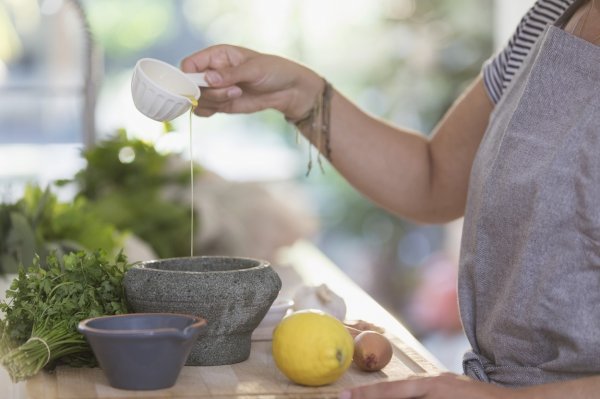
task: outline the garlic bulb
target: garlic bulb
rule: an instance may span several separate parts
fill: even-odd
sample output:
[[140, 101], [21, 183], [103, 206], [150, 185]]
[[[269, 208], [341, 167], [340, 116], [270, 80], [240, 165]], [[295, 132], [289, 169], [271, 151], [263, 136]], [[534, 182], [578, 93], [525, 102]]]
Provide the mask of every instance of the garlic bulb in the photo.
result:
[[320, 286], [304, 286], [297, 290], [294, 296], [294, 310], [311, 309], [317, 309], [330, 314], [342, 322], [345, 318], [346, 312], [346, 305], [344, 300], [334, 292], [325, 284], [321, 284]]

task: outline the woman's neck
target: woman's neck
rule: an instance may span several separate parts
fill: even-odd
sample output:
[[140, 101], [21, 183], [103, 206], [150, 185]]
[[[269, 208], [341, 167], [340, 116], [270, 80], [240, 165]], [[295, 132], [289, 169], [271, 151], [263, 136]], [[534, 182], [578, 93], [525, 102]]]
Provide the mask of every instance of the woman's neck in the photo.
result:
[[600, 44], [600, 0], [589, 0], [582, 5], [572, 16], [567, 23], [564, 30], [594, 44]]

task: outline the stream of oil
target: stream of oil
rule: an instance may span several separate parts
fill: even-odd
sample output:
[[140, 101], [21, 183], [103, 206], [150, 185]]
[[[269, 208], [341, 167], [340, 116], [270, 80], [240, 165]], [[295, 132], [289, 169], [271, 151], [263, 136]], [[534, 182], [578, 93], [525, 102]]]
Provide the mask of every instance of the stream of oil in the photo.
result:
[[198, 105], [198, 100], [194, 96], [188, 95], [184, 96], [189, 99], [192, 105], [189, 112], [189, 146], [190, 168], [190, 257], [194, 257], [194, 167], [193, 148], [192, 119], [193, 113], [195, 109]]

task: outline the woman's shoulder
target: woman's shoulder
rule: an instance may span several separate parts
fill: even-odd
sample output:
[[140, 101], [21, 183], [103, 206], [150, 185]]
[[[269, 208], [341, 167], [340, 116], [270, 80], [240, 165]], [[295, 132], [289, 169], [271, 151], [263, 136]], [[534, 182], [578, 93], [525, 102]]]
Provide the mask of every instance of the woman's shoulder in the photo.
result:
[[492, 101], [496, 103], [500, 100], [505, 90], [512, 81], [547, 25], [554, 23], [576, 0], [537, 0], [520, 21], [515, 31], [504, 48], [486, 62], [483, 67], [483, 77], [485, 86]]

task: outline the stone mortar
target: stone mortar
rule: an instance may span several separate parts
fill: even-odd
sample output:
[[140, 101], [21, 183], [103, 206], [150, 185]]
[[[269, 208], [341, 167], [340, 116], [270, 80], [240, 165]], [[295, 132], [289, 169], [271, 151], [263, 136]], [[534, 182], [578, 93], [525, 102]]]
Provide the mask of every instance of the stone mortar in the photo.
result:
[[231, 257], [199, 256], [201, 257], [175, 258], [144, 262], [131, 268], [124, 277], [124, 284], [127, 300], [135, 312], [166, 312], [188, 314], [205, 318], [207, 322], [191, 351], [186, 365], [206, 366], [232, 364], [246, 360], [250, 355], [251, 335], [265, 315], [281, 289], [281, 279], [266, 261], [247, 258]]

